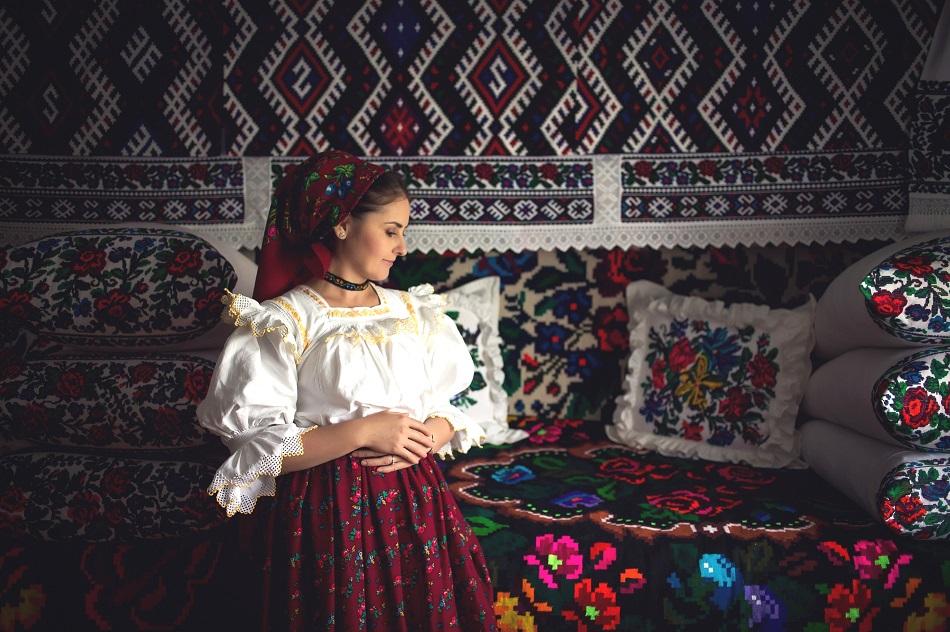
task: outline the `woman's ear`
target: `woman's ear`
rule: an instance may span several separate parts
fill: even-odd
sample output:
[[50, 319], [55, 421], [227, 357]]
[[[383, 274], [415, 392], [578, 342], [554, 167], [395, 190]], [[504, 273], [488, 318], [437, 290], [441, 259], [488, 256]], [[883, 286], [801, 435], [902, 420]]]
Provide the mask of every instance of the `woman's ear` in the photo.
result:
[[349, 231], [352, 224], [351, 221], [351, 217], [348, 216], [342, 221], [337, 224], [334, 228], [334, 232], [339, 239], [345, 239]]

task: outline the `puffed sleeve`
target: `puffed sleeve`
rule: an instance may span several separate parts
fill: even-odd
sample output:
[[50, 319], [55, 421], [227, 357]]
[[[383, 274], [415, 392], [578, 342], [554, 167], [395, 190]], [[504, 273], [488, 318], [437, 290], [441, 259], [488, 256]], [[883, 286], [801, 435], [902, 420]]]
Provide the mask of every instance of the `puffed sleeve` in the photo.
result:
[[430, 284], [410, 288], [409, 292], [417, 303], [421, 326], [420, 333], [426, 346], [426, 363], [428, 387], [423, 398], [425, 418], [440, 417], [448, 421], [455, 433], [451, 441], [436, 452], [441, 458], [451, 457], [454, 451], [467, 452], [473, 445], [480, 446], [485, 439], [483, 428], [469, 416], [450, 403], [451, 399], [470, 385], [474, 374], [475, 367], [469, 351], [452, 319], [444, 313], [445, 306], [443, 297], [434, 294]]
[[232, 454], [217, 471], [208, 490], [231, 517], [237, 512], [251, 514], [259, 497], [275, 495], [275, 478], [281, 473], [282, 457], [302, 454], [301, 434], [313, 428], [303, 429], [294, 424], [297, 394], [297, 362], [303, 350], [303, 340], [291, 315], [279, 307], [280, 299], [259, 303], [245, 296], [229, 293], [223, 300], [228, 305], [227, 316], [237, 328], [226, 341], [213, 373], [208, 393], [197, 409], [199, 425], [220, 437]]

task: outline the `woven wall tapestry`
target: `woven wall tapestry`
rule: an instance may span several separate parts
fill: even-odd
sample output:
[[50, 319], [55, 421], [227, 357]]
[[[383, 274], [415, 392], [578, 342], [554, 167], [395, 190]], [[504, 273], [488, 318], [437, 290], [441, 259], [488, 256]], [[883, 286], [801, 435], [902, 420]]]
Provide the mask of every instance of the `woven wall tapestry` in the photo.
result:
[[[384, 158], [412, 177], [415, 248], [531, 248], [614, 245], [685, 245], [829, 241], [892, 236], [901, 230], [908, 213], [908, 151], [912, 105], [939, 13], [939, 0], [736, 3], [619, 2], [580, 3], [466, 1], [340, 2], [221, 0], [142, 2], [53, 1], [0, 7], [0, 150], [13, 162], [18, 155], [191, 158], [224, 155], [240, 160], [274, 157], [256, 183], [245, 179], [243, 209], [213, 216], [217, 228], [231, 226], [233, 239], [249, 244], [268, 203], [267, 177], [288, 160], [333, 146], [367, 157]], [[67, 221], [48, 210], [59, 206], [60, 183], [47, 191], [49, 201], [0, 211], [5, 226]], [[184, 225], [209, 211], [195, 206], [168, 218]], [[114, 220], [118, 215], [86, 206], [87, 221]], [[18, 197], [29, 181], [7, 183]], [[117, 187], [102, 187], [103, 200]]]
[[945, 10], [942, 14], [935, 33], [914, 101], [914, 114], [911, 130], [909, 204], [907, 230], [920, 231], [936, 230], [950, 228], [950, 11]]

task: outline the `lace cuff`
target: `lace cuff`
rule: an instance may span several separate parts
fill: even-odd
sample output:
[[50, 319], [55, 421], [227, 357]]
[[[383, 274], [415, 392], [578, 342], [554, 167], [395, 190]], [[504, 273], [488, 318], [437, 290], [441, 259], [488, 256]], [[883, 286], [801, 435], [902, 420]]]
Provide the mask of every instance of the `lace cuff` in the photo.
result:
[[217, 471], [207, 491], [209, 495], [214, 495], [219, 505], [226, 510], [228, 518], [236, 513], [251, 514], [259, 497], [274, 496], [276, 492], [276, 477], [281, 474], [283, 457], [302, 455], [304, 451], [300, 437], [318, 426], [302, 428], [294, 424], [277, 424], [262, 428], [255, 428], [223, 441], [234, 452]]
[[452, 439], [435, 452], [443, 459], [454, 458], [454, 451], [465, 453], [473, 446], [480, 447], [486, 438], [483, 428], [462, 412], [453, 406], [447, 405], [427, 414], [425, 420], [432, 418], [441, 418], [446, 419], [454, 432]]

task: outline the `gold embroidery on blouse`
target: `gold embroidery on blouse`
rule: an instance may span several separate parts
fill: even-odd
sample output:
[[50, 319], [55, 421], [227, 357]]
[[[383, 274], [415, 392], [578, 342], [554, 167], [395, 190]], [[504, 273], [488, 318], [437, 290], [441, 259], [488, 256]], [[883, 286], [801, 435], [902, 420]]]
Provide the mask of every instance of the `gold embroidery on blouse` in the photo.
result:
[[282, 298], [278, 297], [273, 300], [291, 315], [295, 321], [303, 339], [303, 349], [306, 350], [310, 342], [307, 329], [303, 323], [301, 317], [297, 311], [289, 302]]
[[393, 336], [404, 333], [419, 334], [418, 318], [408, 294], [401, 293], [400, 297], [403, 301], [407, 309], [408, 316], [396, 320], [390, 324], [383, 325], [376, 321], [363, 325], [357, 324], [348, 325], [342, 331], [326, 335], [322, 340], [327, 341], [332, 338], [342, 337], [352, 344], [363, 342], [371, 344], [381, 344]]
[[225, 287], [226, 296], [222, 297], [221, 302], [228, 305], [228, 314], [233, 321], [234, 327], [248, 327], [252, 335], [258, 338], [275, 331], [280, 334], [281, 340], [291, 348], [296, 364], [300, 364], [301, 356], [297, 351], [295, 341], [288, 326], [283, 323], [275, 326], [259, 327], [257, 323], [250, 319], [242, 316], [236, 304], [243, 299], [245, 301], [252, 300], [240, 294], [233, 293]]
[[327, 316], [334, 318], [353, 318], [370, 316], [383, 313], [389, 308], [386, 292], [382, 291], [373, 284], [373, 287], [380, 301], [378, 305], [367, 307], [354, 307], [350, 308], [342, 307], [331, 307], [322, 296], [314, 290], [308, 286], [304, 285], [298, 286], [310, 297], [319, 304], [328, 309]]

